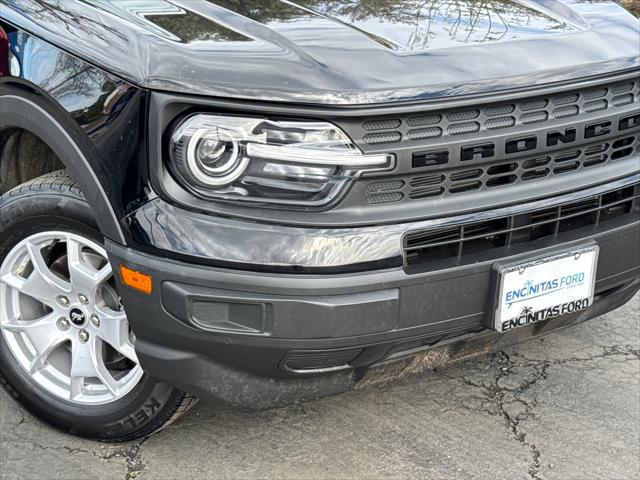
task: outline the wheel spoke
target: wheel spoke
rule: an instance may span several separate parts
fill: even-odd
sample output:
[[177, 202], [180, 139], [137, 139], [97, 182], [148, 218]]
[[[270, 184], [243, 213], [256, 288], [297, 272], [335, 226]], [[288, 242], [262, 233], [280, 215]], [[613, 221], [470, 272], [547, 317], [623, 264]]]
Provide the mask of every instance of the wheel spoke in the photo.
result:
[[82, 390], [85, 378], [97, 378], [109, 391], [112, 395], [117, 397], [119, 393], [118, 388], [118, 384], [105, 366], [102, 355], [102, 348], [103, 344], [101, 340], [92, 337], [86, 344], [79, 341], [74, 342], [72, 348], [72, 363], [70, 375], [71, 379], [71, 397], [77, 396]]
[[23, 333], [28, 339], [35, 351], [35, 355], [31, 363], [29, 370], [31, 374], [37, 373], [46, 363], [51, 353], [62, 343], [68, 339], [68, 335], [64, 332], [60, 331], [56, 326], [56, 318], [54, 314], [50, 314], [38, 320], [28, 321], [18, 320], [14, 320], [2, 324], [2, 328], [8, 331], [19, 333]]
[[87, 292], [94, 293], [100, 285], [110, 277], [112, 272], [110, 265], [107, 263], [104, 267], [99, 270], [92, 268], [83, 261], [82, 254], [83, 245], [79, 242], [72, 238], [67, 238], [67, 245], [68, 265], [72, 283], [77, 289], [80, 288]]
[[74, 400], [78, 398], [83, 392], [84, 384], [84, 377], [80, 376], [71, 376], [70, 381], [70, 400]]
[[48, 281], [38, 272], [34, 270], [28, 278], [23, 278], [13, 273], [9, 273], [0, 278], [0, 282], [5, 284], [11, 288], [16, 290], [25, 295], [34, 299], [43, 304], [53, 308], [57, 297], [62, 294], [67, 293], [69, 289], [63, 289], [62, 284], [57, 286]]
[[115, 350], [137, 364], [138, 361], [133, 344], [130, 339], [129, 332], [129, 326], [125, 312], [119, 312], [103, 308], [100, 310], [101, 324], [99, 331], [97, 333], [105, 342], [112, 346]]
[[0, 278], [0, 283], [4, 283], [6, 285], [10, 288], [20, 291], [22, 291], [25, 283], [27, 280], [13, 273], [8, 273]]
[[119, 394], [117, 381], [113, 377], [106, 367], [102, 357], [102, 353], [103, 341], [97, 341], [93, 343], [97, 355], [94, 355], [94, 366], [98, 378], [108, 389], [114, 396], [118, 396]]
[[[53, 274], [46, 263], [39, 248], [31, 242], [27, 242], [26, 247], [33, 266], [33, 270], [27, 279], [21, 279], [14, 274], [2, 279], [6, 283], [17, 288], [21, 293], [37, 300], [46, 305], [53, 307], [56, 299], [59, 295], [67, 293], [71, 291], [71, 285], [67, 282]], [[12, 281], [11, 276], [13, 276], [13, 285], [7, 283]], [[16, 278], [23, 282], [16, 282]]]

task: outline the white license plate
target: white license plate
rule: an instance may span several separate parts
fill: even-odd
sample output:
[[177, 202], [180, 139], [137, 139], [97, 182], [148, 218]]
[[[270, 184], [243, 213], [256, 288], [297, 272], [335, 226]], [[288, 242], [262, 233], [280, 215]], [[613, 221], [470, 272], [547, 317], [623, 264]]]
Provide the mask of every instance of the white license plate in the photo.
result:
[[597, 244], [561, 253], [525, 263], [503, 266], [498, 271], [498, 289], [499, 295], [494, 320], [494, 329], [499, 332], [503, 332], [585, 309], [593, 303], [597, 261], [599, 250]]

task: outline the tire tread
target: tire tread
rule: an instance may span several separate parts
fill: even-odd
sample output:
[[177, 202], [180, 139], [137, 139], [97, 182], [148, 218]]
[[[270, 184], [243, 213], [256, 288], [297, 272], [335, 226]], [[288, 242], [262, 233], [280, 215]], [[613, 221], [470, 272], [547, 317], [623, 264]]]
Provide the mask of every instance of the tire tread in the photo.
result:
[[44, 175], [28, 181], [20, 185], [15, 187], [4, 194], [0, 199], [8, 201], [10, 199], [30, 193], [49, 192], [53, 190], [62, 194], [68, 194], [80, 199], [84, 200], [85, 198], [79, 186], [71, 176], [68, 170], [59, 170]]

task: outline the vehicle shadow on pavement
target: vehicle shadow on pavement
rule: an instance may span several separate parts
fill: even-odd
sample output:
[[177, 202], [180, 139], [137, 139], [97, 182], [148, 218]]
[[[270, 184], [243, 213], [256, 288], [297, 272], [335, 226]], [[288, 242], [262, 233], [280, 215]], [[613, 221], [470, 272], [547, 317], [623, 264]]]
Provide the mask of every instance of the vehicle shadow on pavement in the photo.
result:
[[492, 354], [480, 356], [380, 387], [373, 387], [291, 407], [254, 413], [215, 408], [201, 403], [164, 431], [144, 441], [119, 445], [107, 445], [78, 439], [53, 430], [30, 416], [3, 392], [0, 398], [0, 479], [39, 478], [172, 479], [237, 478], [546, 478], [637, 478], [640, 471], [638, 446], [640, 442], [640, 296], [636, 296], [628, 305], [599, 319]]

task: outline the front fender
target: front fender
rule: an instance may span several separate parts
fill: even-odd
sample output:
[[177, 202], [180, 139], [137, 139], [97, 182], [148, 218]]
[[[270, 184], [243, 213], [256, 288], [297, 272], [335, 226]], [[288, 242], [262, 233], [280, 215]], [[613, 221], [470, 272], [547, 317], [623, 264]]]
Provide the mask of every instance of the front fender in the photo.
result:
[[122, 244], [128, 243], [121, 224], [126, 215], [148, 200], [146, 185], [146, 142], [147, 92], [89, 63], [34, 35], [0, 20], [0, 31], [4, 32], [4, 68], [0, 75], [0, 134], [8, 129], [24, 129], [43, 140], [69, 170], [80, 185], [95, 213], [103, 234], [112, 240]]
[[0, 95], [0, 132], [9, 129], [17, 128], [27, 130], [42, 139], [52, 150], [71, 173], [80, 186], [88, 202], [95, 212], [97, 221], [104, 236], [120, 243], [125, 243], [121, 227], [105, 190], [86, 157], [68, 132], [49, 112], [33, 101], [20, 96], [8, 94]]

